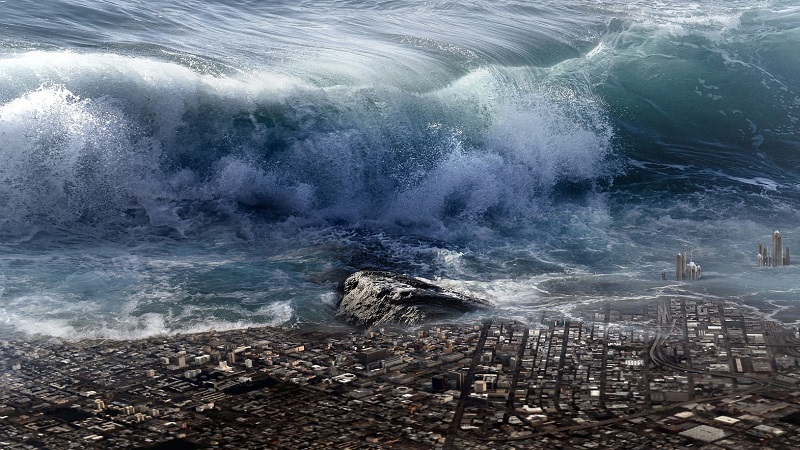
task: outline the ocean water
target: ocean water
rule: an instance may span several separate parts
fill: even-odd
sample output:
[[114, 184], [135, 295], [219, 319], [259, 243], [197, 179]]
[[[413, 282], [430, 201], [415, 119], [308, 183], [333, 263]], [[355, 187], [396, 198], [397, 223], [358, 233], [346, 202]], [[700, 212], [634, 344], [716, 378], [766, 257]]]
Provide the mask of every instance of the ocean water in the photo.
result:
[[[192, 1], [0, 0], [0, 335], [121, 338], [256, 325], [335, 327], [336, 284], [348, 273], [363, 268], [388, 269], [419, 276], [487, 298], [497, 306], [489, 313], [528, 321], [544, 310], [571, 314], [574, 307], [604, 301], [648, 303], [664, 296], [727, 299], [793, 325], [800, 322], [800, 11], [795, 1], [389, 1]], [[797, 256], [796, 266], [756, 269], [756, 247], [778, 229]], [[686, 252], [703, 267], [704, 278], [695, 282], [673, 282], [675, 253]]]

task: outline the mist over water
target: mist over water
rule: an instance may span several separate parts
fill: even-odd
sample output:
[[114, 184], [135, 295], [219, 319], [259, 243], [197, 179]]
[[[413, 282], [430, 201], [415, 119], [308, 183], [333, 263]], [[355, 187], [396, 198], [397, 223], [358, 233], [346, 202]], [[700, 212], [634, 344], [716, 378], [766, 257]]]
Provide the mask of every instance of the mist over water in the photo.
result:
[[[798, 321], [797, 265], [773, 271], [755, 269], [756, 247], [779, 228], [787, 245], [796, 248], [800, 199], [798, 119], [800, 111], [800, 9], [789, 2], [649, 3], [577, 1], [537, 6], [516, 2], [303, 2], [296, 4], [159, 2], [143, 4], [85, 2], [0, 3], [0, 334], [122, 338], [253, 325], [335, 326], [336, 285], [348, 271], [378, 267], [420, 276], [485, 297], [498, 305], [493, 313], [527, 319], [544, 308], [565, 311], [587, 302], [655, 299], [662, 295], [705, 296], [745, 303], [789, 324]], [[696, 283], [662, 282], [661, 271], [671, 274], [678, 251], [688, 251], [704, 268], [704, 279]]]

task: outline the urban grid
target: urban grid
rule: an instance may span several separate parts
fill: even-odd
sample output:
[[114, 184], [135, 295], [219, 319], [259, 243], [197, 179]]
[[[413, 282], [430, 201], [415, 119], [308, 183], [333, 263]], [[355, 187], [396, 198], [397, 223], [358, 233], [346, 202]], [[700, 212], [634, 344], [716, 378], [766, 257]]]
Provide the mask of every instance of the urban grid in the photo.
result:
[[580, 318], [543, 313], [527, 322], [495, 319], [476, 324], [427, 325], [414, 329], [379, 328], [326, 333], [276, 328], [260, 328], [157, 337], [135, 341], [64, 341], [53, 338], [2, 341], [0, 348], [0, 449], [216, 449], [355, 449], [612, 448], [625, 449], [674, 448], [731, 449], [800, 448], [800, 339], [796, 330], [749, 315], [749, 311], [729, 303], [684, 299], [664, 299], [636, 307], [602, 303], [580, 311]]

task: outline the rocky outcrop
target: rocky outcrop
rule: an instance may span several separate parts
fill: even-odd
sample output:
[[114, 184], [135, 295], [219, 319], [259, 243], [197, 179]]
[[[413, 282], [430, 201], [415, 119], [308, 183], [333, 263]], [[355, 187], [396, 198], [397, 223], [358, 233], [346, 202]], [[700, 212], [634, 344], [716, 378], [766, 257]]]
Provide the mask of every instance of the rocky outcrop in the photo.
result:
[[424, 321], [449, 317], [492, 306], [489, 302], [475, 297], [449, 290], [417, 278], [385, 271], [360, 271], [349, 276], [344, 282], [342, 287], [343, 295], [338, 308], [337, 315], [352, 323], [363, 326], [369, 326], [384, 323], [393, 323], [405, 325], [412, 325]]

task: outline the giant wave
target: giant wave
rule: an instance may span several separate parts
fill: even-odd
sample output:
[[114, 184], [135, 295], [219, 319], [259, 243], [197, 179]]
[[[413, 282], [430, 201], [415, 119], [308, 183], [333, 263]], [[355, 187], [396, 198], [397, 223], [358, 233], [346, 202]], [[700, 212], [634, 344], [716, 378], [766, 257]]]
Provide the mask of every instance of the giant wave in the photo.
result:
[[[613, 135], [596, 98], [556, 88], [511, 89], [497, 81], [499, 69], [474, 71], [444, 89], [423, 93], [407, 92], [389, 86], [321, 87], [264, 73], [227, 77], [204, 75], [171, 63], [105, 54], [27, 53], [3, 60], [5, 87], [21, 80], [0, 108], [0, 129], [5, 137], [0, 176], [5, 220], [48, 224], [124, 222], [170, 227], [183, 234], [204, 223], [201, 216], [239, 214], [271, 218], [303, 216], [314, 220], [355, 223], [369, 222], [415, 224], [438, 228], [452, 220], [489, 220], [501, 217], [530, 217], [558, 182], [592, 182], [610, 175], [606, 162]], [[533, 85], [520, 71], [504, 70], [502, 82]]]
[[[427, 277], [494, 301], [498, 312], [525, 320], [541, 309], [562, 311], [592, 301], [639, 301], [665, 296], [709, 296], [751, 305], [790, 323], [797, 320], [795, 269], [753, 278], [751, 258], [756, 241], [779, 227], [790, 246], [800, 231], [799, 47], [800, 9], [791, 2], [565, 2], [540, 6], [519, 2], [348, 2], [270, 3], [221, 1], [203, 5], [167, 0], [138, 4], [81, 0], [72, 2], [0, 2], [0, 332], [121, 338], [163, 333], [264, 324], [331, 325], [335, 283], [346, 272], [363, 268], [389, 269]], [[702, 263], [707, 277], [697, 286], [656, 281], [678, 251], [688, 251]]]

